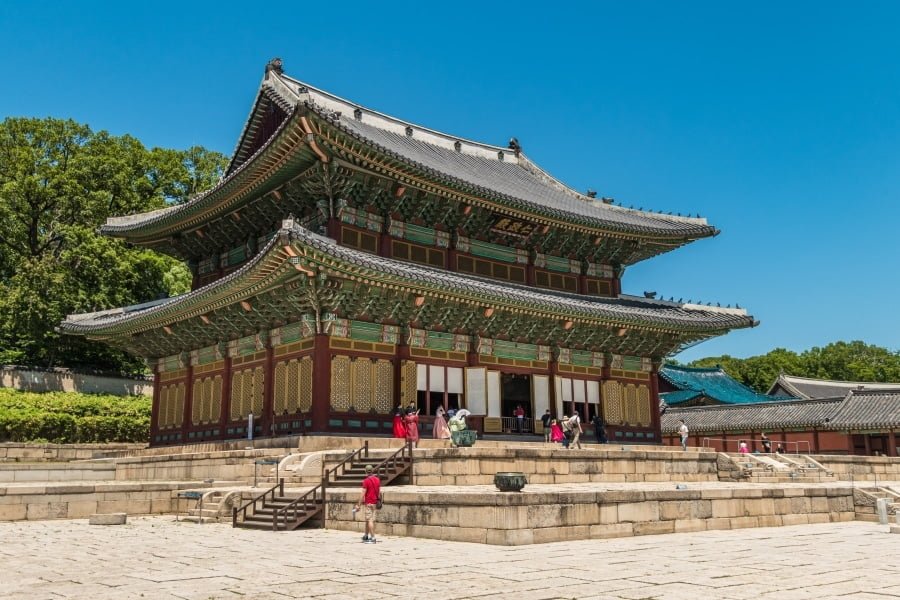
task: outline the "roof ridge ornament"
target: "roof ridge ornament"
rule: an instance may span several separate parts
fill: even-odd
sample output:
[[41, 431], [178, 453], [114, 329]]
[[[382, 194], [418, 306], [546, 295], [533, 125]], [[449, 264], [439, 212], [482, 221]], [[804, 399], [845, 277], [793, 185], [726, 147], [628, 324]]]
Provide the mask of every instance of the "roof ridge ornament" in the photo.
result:
[[516, 157], [520, 155], [522, 148], [519, 142], [516, 137], [512, 137], [509, 141], [508, 146], [509, 149], [513, 150]]
[[266, 77], [271, 71], [278, 75], [283, 74], [283, 62], [281, 58], [275, 57], [269, 61], [266, 65], [265, 69]]

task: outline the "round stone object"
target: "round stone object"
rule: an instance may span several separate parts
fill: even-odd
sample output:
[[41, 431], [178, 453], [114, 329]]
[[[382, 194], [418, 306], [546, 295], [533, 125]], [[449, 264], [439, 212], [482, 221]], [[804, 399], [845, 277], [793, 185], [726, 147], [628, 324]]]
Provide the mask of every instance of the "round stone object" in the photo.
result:
[[122, 525], [126, 523], [127, 515], [126, 513], [111, 513], [109, 514], [95, 514], [90, 516], [89, 521], [89, 525]]
[[518, 492], [522, 490], [527, 483], [527, 479], [525, 474], [521, 472], [499, 472], [495, 474], [494, 481], [495, 486], [502, 492]]

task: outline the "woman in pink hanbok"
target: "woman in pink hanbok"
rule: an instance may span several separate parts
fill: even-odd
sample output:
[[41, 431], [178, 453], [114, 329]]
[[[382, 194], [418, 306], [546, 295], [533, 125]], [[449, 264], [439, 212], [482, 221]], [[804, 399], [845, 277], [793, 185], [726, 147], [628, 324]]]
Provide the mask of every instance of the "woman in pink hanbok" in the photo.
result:
[[436, 412], [433, 428], [433, 437], [436, 439], [450, 439], [451, 433], [446, 420], [445, 412], [443, 407], [439, 406]]

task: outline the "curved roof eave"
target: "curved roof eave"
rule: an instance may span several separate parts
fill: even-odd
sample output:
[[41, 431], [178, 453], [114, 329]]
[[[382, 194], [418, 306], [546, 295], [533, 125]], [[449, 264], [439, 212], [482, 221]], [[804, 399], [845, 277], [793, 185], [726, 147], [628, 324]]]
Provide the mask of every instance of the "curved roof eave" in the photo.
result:
[[388, 278], [416, 290], [494, 304], [501, 307], [526, 306], [536, 314], [552, 318], [562, 317], [594, 325], [682, 331], [686, 334], [706, 336], [718, 335], [732, 329], [752, 326], [754, 319], [745, 313], [728, 314], [700, 311], [672, 303], [651, 300], [596, 298], [559, 292], [539, 291], [523, 286], [479, 278], [385, 258], [337, 245], [333, 240], [316, 235], [297, 225], [280, 230], [252, 260], [226, 277], [186, 294], [137, 310], [127, 308], [68, 316], [60, 327], [66, 332], [85, 335], [110, 336], [131, 332], [155, 328], [179, 320], [185, 314], [202, 314], [214, 302], [239, 300], [241, 293], [258, 284], [257, 280], [270, 275], [278, 269], [261, 268], [273, 259], [287, 260], [278, 245], [288, 242], [303, 254], [318, 253], [316, 267], [330, 261], [331, 266], [364, 271], [371, 278]]

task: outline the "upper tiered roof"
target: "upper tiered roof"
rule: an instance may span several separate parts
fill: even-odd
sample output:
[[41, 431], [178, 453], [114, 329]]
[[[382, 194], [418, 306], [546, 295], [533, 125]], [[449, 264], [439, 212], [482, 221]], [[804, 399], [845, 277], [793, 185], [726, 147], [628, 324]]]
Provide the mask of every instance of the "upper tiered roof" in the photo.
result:
[[336, 159], [403, 181], [476, 205], [482, 205], [545, 224], [575, 228], [585, 233], [626, 238], [661, 246], [657, 253], [718, 232], [703, 219], [668, 215], [620, 207], [577, 192], [546, 173], [526, 157], [515, 144], [509, 148], [480, 143], [432, 130], [361, 106], [282, 74], [279, 62], [272, 62], [267, 71], [225, 177], [215, 187], [183, 204], [141, 214], [110, 218], [101, 231], [143, 245], [160, 246], [160, 240], [195, 229], [272, 189], [317, 161]]

